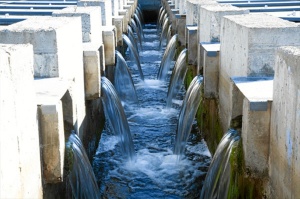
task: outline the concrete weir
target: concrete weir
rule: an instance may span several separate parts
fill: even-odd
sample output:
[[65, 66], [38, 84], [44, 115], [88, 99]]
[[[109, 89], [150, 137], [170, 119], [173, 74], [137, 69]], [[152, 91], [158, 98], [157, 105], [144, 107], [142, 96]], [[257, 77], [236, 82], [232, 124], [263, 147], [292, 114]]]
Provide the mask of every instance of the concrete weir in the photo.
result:
[[240, 175], [237, 179], [245, 179], [236, 194], [248, 192], [251, 186], [254, 198], [300, 198], [299, 134], [300, 130], [300, 43], [299, 6], [299, 2], [281, 3], [275, 5], [274, 1], [262, 0], [258, 3], [249, 2], [245, 5], [237, 0], [174, 0], [170, 1], [128, 0], [34, 1], [8, 1], [0, 0], [0, 198], [51, 198], [62, 196], [65, 174], [65, 142], [73, 129], [82, 141], [90, 156], [94, 154], [102, 131], [104, 118], [101, 100], [101, 75], [112, 77], [115, 65], [115, 51], [123, 48], [122, 34], [126, 33], [139, 3], [145, 17], [153, 18], [161, 6], [165, 9], [171, 25], [171, 33], [179, 36], [180, 48], [188, 48], [187, 66], [193, 71], [193, 76], [203, 74], [202, 100], [199, 111], [204, 139], [217, 138], [207, 144], [213, 153], [220, 136], [230, 128], [236, 128], [240, 131], [242, 139], [239, 163], [243, 168], [236, 172]]

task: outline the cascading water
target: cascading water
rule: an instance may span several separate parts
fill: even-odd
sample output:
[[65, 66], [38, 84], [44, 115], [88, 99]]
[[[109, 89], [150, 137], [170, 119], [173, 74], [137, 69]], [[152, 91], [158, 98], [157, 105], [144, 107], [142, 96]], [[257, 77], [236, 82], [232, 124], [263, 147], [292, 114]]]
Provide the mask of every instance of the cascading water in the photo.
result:
[[[159, 41], [159, 37], [156, 33], [155, 25], [148, 24], [144, 26], [145, 38], [143, 42], [143, 50], [140, 54], [141, 61], [145, 75], [145, 81], [140, 81], [137, 70], [134, 66], [134, 62], [128, 60], [128, 53], [124, 57], [128, 64], [136, 90], [139, 101], [139, 105], [133, 105], [125, 106], [124, 110], [127, 117], [130, 130], [133, 140], [135, 152], [135, 158], [131, 161], [122, 155], [122, 148], [118, 143], [120, 142], [118, 137], [106, 130], [102, 132], [101, 139], [93, 162], [93, 166], [97, 179], [100, 188], [101, 198], [126, 198], [130, 199], [143, 198], [199, 198], [201, 189], [211, 158], [205, 142], [199, 138], [199, 131], [194, 132], [186, 144], [186, 152], [178, 161], [178, 155], [174, 154], [173, 150], [179, 111], [182, 101], [184, 95], [184, 91], [178, 94], [177, 101], [171, 109], [165, 106], [168, 87], [168, 82], [157, 79], [157, 71], [160, 65], [163, 52], [158, 49]], [[168, 70], [165, 75], [166, 79], [170, 77]], [[118, 112], [113, 109], [112, 112]]]
[[100, 193], [94, 173], [84, 148], [79, 138], [76, 134], [72, 133], [69, 138], [66, 144], [66, 155], [68, 160], [70, 172], [68, 175], [67, 179], [71, 187], [72, 194], [72, 198], [79, 199], [87, 199], [91, 198], [100, 199]]
[[235, 147], [240, 139], [240, 135], [237, 131], [230, 129], [223, 137], [218, 146], [213, 158], [202, 189], [201, 195], [200, 199], [220, 199], [227, 198], [228, 191], [229, 187], [230, 177], [230, 165], [229, 160], [231, 153], [233, 147]]
[[168, 40], [167, 39], [167, 34], [169, 27], [169, 18], [166, 18], [166, 19], [163, 24], [162, 31], [160, 39], [160, 43], [159, 48], [161, 49], [163, 45], [164, 41]]
[[[134, 35], [133, 31], [130, 25], [128, 25], [128, 38], [129, 38], [131, 43], [137, 51], [137, 53], [139, 49], [138, 48], [137, 42]], [[130, 54], [133, 56], [133, 53]], [[141, 45], [140, 48], [141, 49], [142, 49]]]
[[188, 68], [186, 62], [187, 49], [183, 49], [185, 50], [182, 50], [178, 57], [177, 62], [176, 60], [175, 66], [172, 73], [169, 87], [167, 97], [167, 107], [171, 107], [172, 103], [172, 99], [174, 99], [181, 88], [182, 88], [184, 79], [186, 75]]
[[134, 57], [134, 59], [138, 68], [140, 76], [141, 79], [144, 80], [144, 77], [143, 72], [141, 67], [139, 55], [136, 48], [134, 48], [130, 40], [127, 36], [128, 35], [122, 34], [122, 37], [125, 43], [126, 43]]
[[204, 79], [200, 76], [196, 76], [192, 81], [186, 93], [181, 109], [179, 116], [177, 129], [175, 141], [174, 153], [180, 156], [182, 156], [184, 153], [185, 148], [190, 134], [193, 122], [195, 118], [196, 113], [200, 103], [201, 97], [201, 91], [202, 79]]
[[134, 19], [131, 19], [131, 23], [130, 23], [134, 31], [135, 32], [139, 42], [142, 47], [142, 43], [141, 32], [140, 32], [138, 27]]
[[131, 133], [128, 124], [127, 118], [126, 116], [120, 100], [116, 92], [114, 87], [111, 83], [106, 77], [102, 77], [101, 79], [101, 83], [102, 101], [104, 109], [105, 117], [110, 129], [111, 129], [113, 133], [117, 134], [120, 143], [121, 149], [122, 154], [128, 158], [128, 159], [133, 160], [134, 156], [135, 156], [133, 143]]
[[176, 34], [170, 39], [169, 43], [168, 43], [162, 59], [157, 77], [157, 79], [161, 80], [165, 80], [169, 71], [171, 67], [171, 62], [174, 58], [176, 50], [177, 45], [178, 35]]
[[135, 87], [132, 78], [131, 73], [129, 69], [125, 60], [120, 52], [116, 51], [116, 64], [114, 82], [115, 88], [121, 101], [128, 103], [131, 103], [138, 104], [138, 100]]

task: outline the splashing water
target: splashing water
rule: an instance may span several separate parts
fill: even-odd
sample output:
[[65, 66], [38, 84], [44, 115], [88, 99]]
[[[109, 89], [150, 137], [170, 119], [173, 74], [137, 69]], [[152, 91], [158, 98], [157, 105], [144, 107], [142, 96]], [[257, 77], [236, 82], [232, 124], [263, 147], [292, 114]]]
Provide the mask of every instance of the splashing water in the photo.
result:
[[133, 143], [130, 130], [128, 125], [127, 118], [126, 116], [120, 100], [115, 90], [113, 85], [111, 83], [106, 77], [102, 77], [101, 80], [102, 85], [101, 90], [103, 97], [102, 96], [102, 101], [104, 109], [105, 116], [109, 126], [115, 134], [119, 136], [122, 154], [131, 160], [133, 159], [135, 155], [134, 150]]

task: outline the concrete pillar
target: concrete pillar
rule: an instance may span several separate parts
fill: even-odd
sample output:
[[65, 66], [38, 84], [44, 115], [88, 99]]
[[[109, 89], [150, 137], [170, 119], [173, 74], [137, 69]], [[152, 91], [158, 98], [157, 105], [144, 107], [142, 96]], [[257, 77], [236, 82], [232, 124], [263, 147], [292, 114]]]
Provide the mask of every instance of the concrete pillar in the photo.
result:
[[120, 9], [119, 6], [119, 0], [111, 0], [112, 10], [112, 18], [114, 16], [118, 16], [119, 15], [118, 10]]
[[217, 98], [218, 96], [218, 87], [219, 79], [218, 81], [219, 75], [219, 58], [220, 44], [218, 43], [201, 43], [201, 50], [203, 53], [203, 63], [204, 91], [204, 97], [207, 98]]
[[298, 187], [300, 186], [300, 161], [299, 157], [300, 153], [300, 141], [299, 137], [300, 127], [300, 80], [299, 78], [300, 72], [299, 68], [300, 64], [300, 48], [299, 47], [286, 46], [288, 47], [282, 47], [277, 50], [275, 62], [274, 91], [271, 118], [270, 151], [269, 166], [269, 173], [271, 194], [270, 198], [300, 198], [300, 191]]
[[253, 77], [235, 77], [237, 78], [232, 78], [236, 86], [244, 97], [243, 103], [242, 120], [242, 137], [245, 165], [252, 177], [258, 178], [265, 181], [268, 177], [268, 169], [269, 151], [271, 111], [273, 96], [273, 78]]
[[77, 120], [74, 128], [78, 133], [80, 137], [83, 134], [85, 126], [84, 120], [85, 116], [85, 103], [84, 82], [83, 59], [83, 55], [81, 23], [80, 17], [52, 17], [41, 16], [37, 17], [32, 17], [21, 22], [10, 25], [0, 30], [0, 43], [30, 43], [33, 45], [34, 55], [34, 76], [39, 78], [54, 77], [59, 77], [65, 79], [74, 81], [74, 103], [76, 104]]
[[234, 15], [244, 14], [248, 14], [250, 10], [235, 7], [228, 4], [214, 4], [210, 5], [204, 5], [199, 8], [201, 18], [200, 19], [199, 29], [201, 30], [199, 33], [199, 42], [220, 42], [220, 34], [221, 20], [223, 16]]
[[38, 109], [39, 129], [41, 141], [41, 145], [43, 169], [43, 175], [45, 183], [55, 183], [63, 181], [64, 161], [65, 143], [65, 131], [66, 134], [70, 133], [76, 122], [76, 108], [73, 103], [72, 94], [70, 92], [74, 83], [70, 80], [66, 80], [59, 78], [41, 78], [34, 81]]
[[101, 84], [100, 86], [101, 79], [99, 49], [102, 44], [102, 36], [101, 23], [102, 25], [101, 16], [101, 7], [97, 6], [90, 6], [92, 7], [86, 6], [88, 7], [70, 7], [57, 11], [53, 12], [52, 16], [59, 17], [81, 17], [82, 30], [83, 54], [84, 72], [85, 98], [88, 100], [94, 99], [100, 96]]
[[182, 14], [186, 14], [186, 0], [180, 0], [179, 3], [179, 14], [184, 15]]
[[196, 26], [188, 26], [187, 24], [186, 29], [186, 35], [187, 42], [186, 40], [188, 52], [188, 64], [192, 65], [197, 66], [197, 33], [198, 27]]
[[185, 47], [186, 45], [185, 31], [186, 29], [186, 15], [175, 14], [177, 15], [175, 15], [176, 21], [176, 32], [178, 35], [178, 40], [180, 43], [180, 45]]
[[112, 5], [111, 0], [81, 0], [77, 2], [77, 6], [81, 7], [92, 6], [97, 6], [101, 7], [101, 13], [102, 25], [104, 26], [108, 26], [112, 25], [112, 13], [113, 13], [112, 9]]
[[127, 10], [122, 9], [124, 10], [119, 10], [119, 15], [123, 17], [123, 33], [127, 33], [128, 31], [128, 26], [130, 18], [129, 15], [129, 11]]
[[116, 45], [119, 46], [123, 46], [123, 40], [122, 36], [124, 27], [123, 26], [123, 20], [124, 16], [116, 16], [118, 17], [113, 17], [113, 24], [116, 28]]
[[33, 82], [33, 48], [31, 44], [17, 45], [6, 45], [0, 44], [0, 121], [0, 168], [1, 172], [0, 179], [0, 198], [43, 198], [42, 182], [41, 175], [39, 135], [37, 121], [37, 110], [34, 85]]
[[116, 42], [115, 35], [115, 26], [107, 26], [103, 27], [103, 37], [105, 53], [105, 65], [108, 66], [114, 66], [115, 64], [115, 49], [116, 45], [115, 40]]
[[275, 54], [275, 49], [280, 46], [289, 45], [300, 45], [300, 37], [297, 36], [300, 34], [300, 27], [295, 23], [261, 13], [256, 14], [236, 15], [226, 16], [222, 18], [221, 27], [221, 34], [220, 39], [221, 43], [220, 70], [219, 85], [220, 107], [220, 112], [223, 128], [227, 129], [229, 126], [231, 118], [241, 115], [242, 107], [242, 102], [239, 102], [238, 96], [235, 92], [230, 77], [237, 76], [274, 76]]
[[100, 56], [99, 45], [95, 45], [92, 43], [85, 43], [83, 46], [84, 66], [85, 87], [85, 98], [88, 100], [96, 99], [100, 97], [101, 97], [101, 80], [100, 61], [101, 63]]
[[97, 6], [83, 7], [71, 6], [73, 7], [68, 7], [64, 9], [55, 11], [52, 14], [53, 17], [81, 17], [82, 31], [82, 42], [86, 43], [87, 42], [92, 42], [100, 45], [102, 42], [102, 32], [101, 28], [102, 24], [101, 15], [101, 7]]
[[186, 12], [188, 13], [186, 19], [186, 25], [197, 25], [198, 21], [198, 0], [187, 0], [186, 3]]

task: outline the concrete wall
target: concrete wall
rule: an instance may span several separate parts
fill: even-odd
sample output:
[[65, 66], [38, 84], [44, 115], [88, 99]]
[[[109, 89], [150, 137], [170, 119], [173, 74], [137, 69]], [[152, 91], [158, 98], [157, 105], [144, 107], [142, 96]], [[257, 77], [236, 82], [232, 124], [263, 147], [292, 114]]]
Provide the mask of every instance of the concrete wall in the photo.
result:
[[37, 121], [37, 108], [36, 104], [33, 74], [33, 48], [31, 44], [17, 45], [6, 45], [0, 44], [0, 188], [0, 198], [43, 198], [42, 188], [41, 169], [40, 159], [39, 136]]
[[299, 154], [300, 142], [299, 138], [300, 126], [300, 78], [299, 80], [300, 72], [300, 47], [283, 47], [278, 49], [275, 63], [274, 92], [271, 121], [270, 148], [269, 169], [271, 193], [271, 198], [300, 198], [300, 191], [299, 187], [300, 183], [300, 161]]

